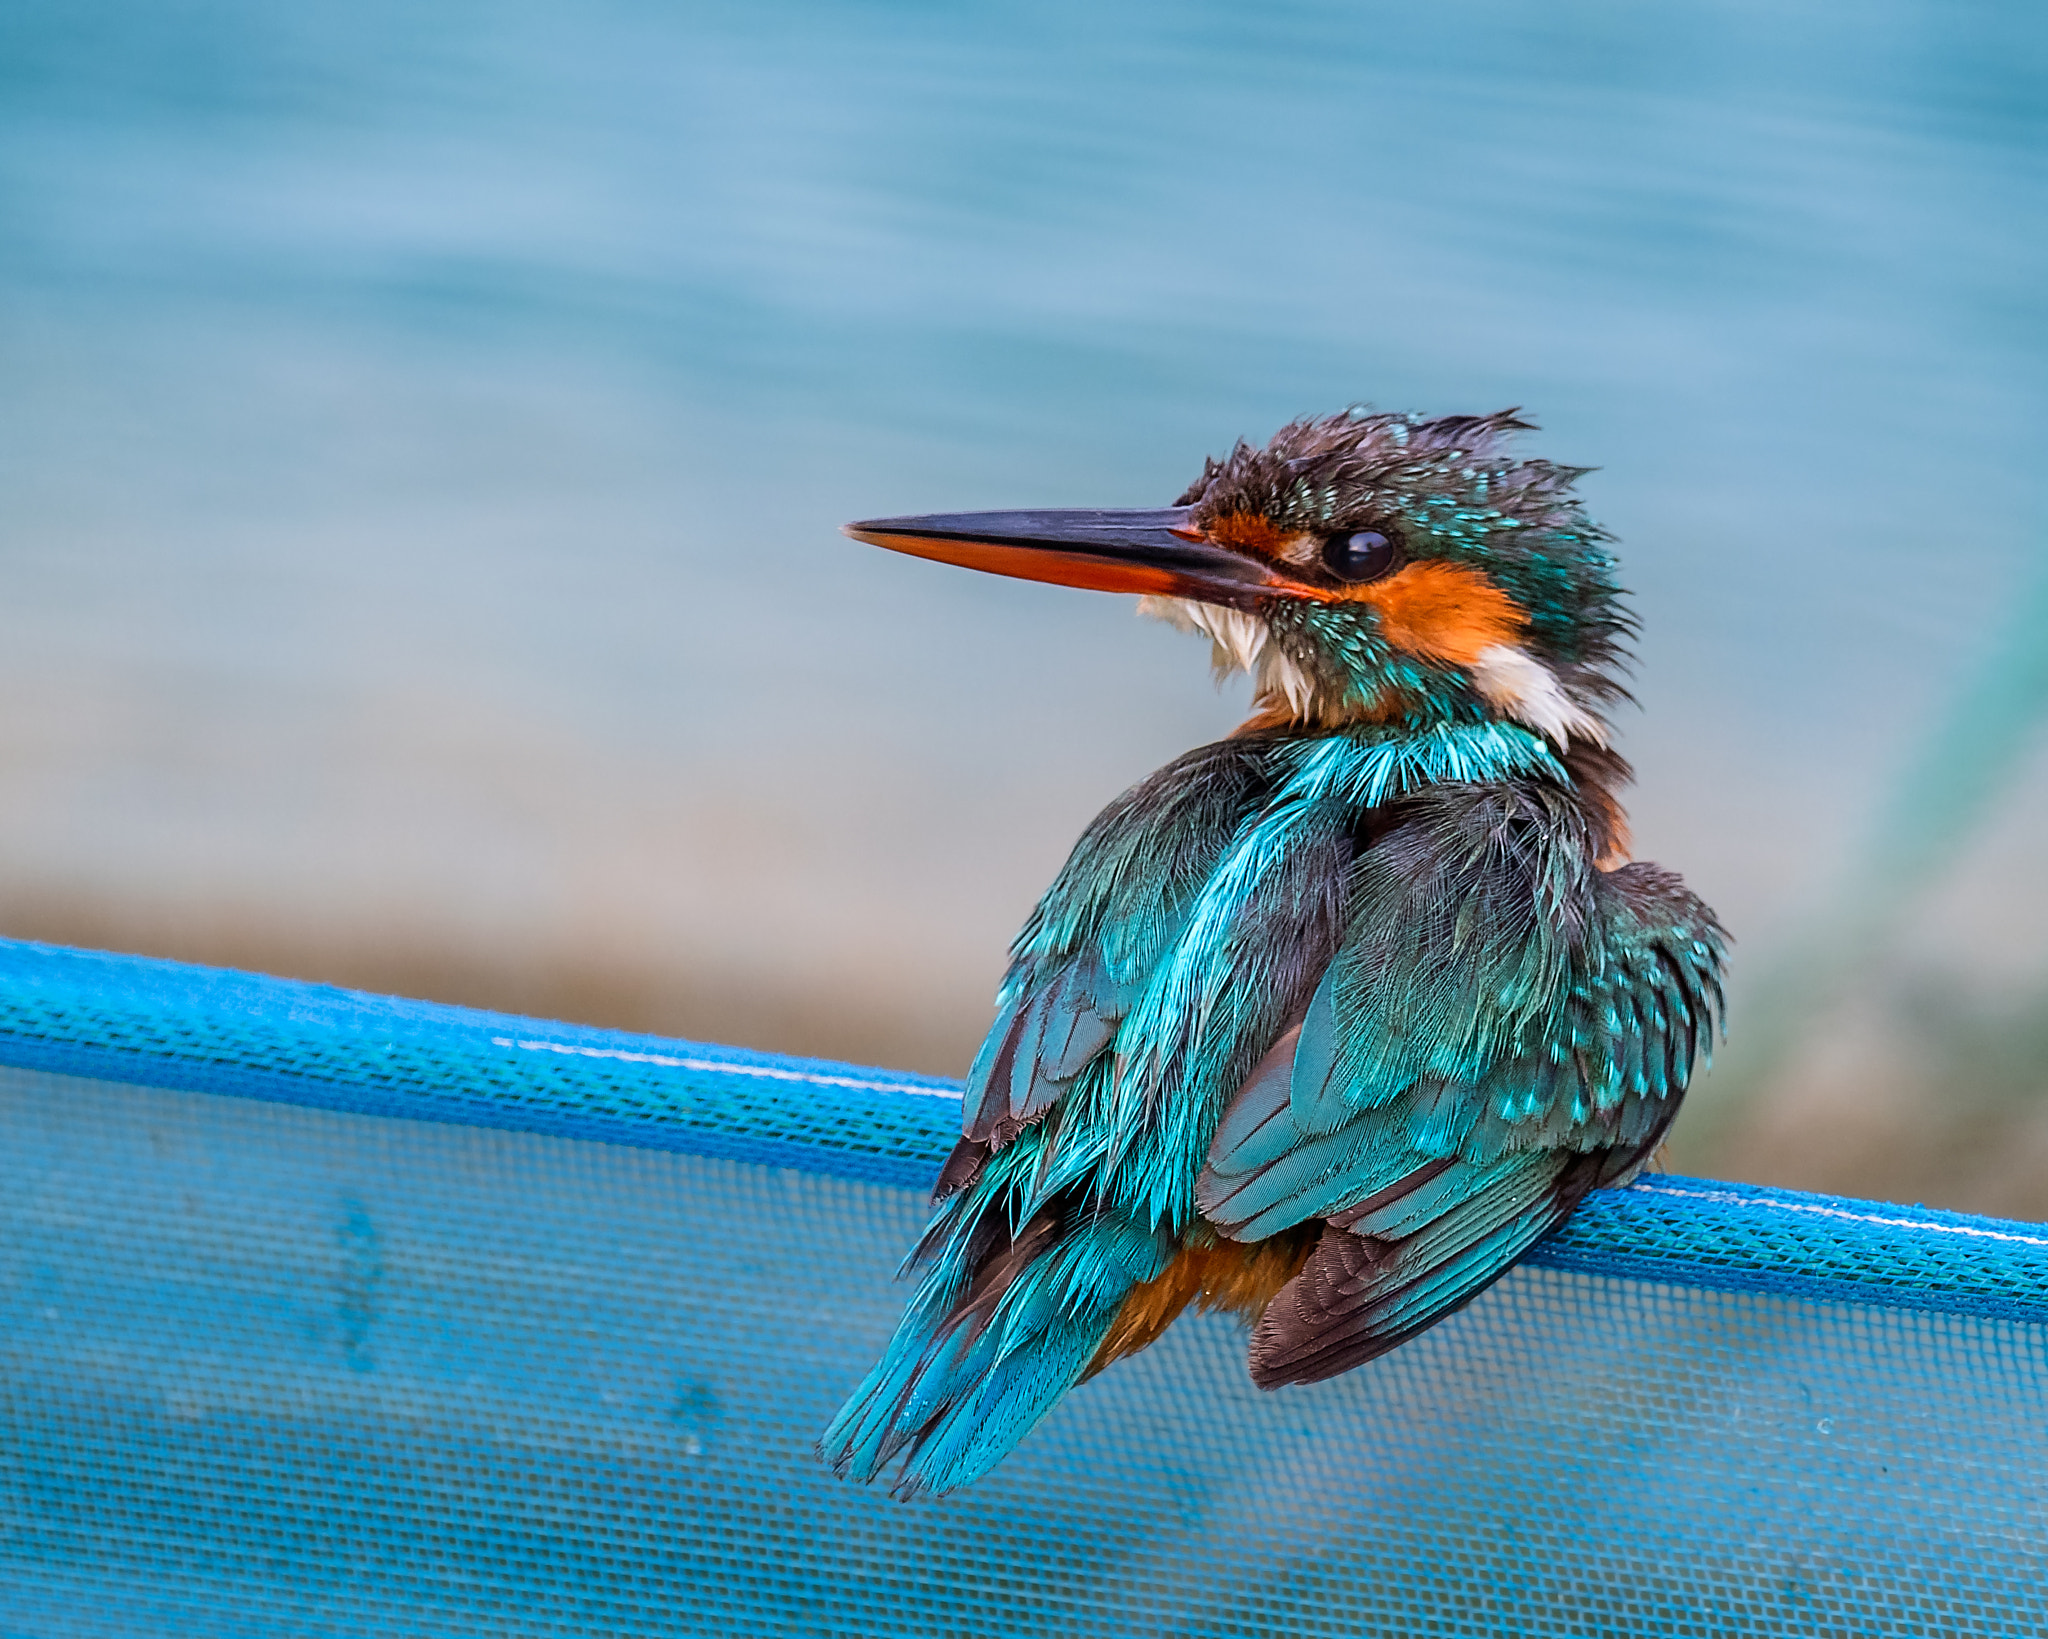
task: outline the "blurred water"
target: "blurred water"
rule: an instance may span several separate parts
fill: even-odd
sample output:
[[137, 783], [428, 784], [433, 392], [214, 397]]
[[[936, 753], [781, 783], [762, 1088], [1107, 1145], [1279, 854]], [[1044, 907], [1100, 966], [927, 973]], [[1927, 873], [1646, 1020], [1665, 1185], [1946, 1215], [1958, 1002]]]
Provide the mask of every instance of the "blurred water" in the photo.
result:
[[[842, 518], [979, 504], [1158, 504], [1232, 439], [1355, 400], [1441, 411], [1527, 405], [1619, 535], [1641, 611], [1638, 838], [1721, 906], [1758, 974], [1843, 887], [1840, 877], [2042, 562], [2047, 17], [2037, 8], [1925, 3], [1278, 5], [378, 4], [9, 0], [0, 29], [0, 926], [957, 1071], [983, 1023], [1004, 941], [1088, 814], [1133, 777], [1235, 720], [1193, 641], [1133, 622], [1123, 601], [954, 573], [851, 546]], [[2048, 881], [2032, 842], [2044, 781], [2026, 761], [1994, 828], [1905, 932], [1970, 983], [2033, 984], [2048, 964]]]

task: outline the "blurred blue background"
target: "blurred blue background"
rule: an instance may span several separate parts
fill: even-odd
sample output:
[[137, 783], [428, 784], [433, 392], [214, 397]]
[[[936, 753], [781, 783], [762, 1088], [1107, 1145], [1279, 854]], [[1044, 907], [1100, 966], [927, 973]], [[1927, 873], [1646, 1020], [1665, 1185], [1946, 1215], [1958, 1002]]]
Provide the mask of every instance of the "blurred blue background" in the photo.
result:
[[1733, 1041], [1679, 1129], [1678, 1163], [1774, 1181], [2048, 1216], [2048, 777], [2037, 728], [2048, 693], [2044, 464], [2048, 11], [1941, 0], [1374, 4], [709, 4], [4, 0], [0, 42], [0, 932], [144, 950], [463, 1001], [958, 1073], [985, 1023], [1006, 940], [1088, 816], [1133, 778], [1236, 720], [1196, 641], [1133, 619], [1128, 601], [967, 575], [853, 546], [835, 525], [874, 513], [1017, 504], [1161, 504], [1232, 440], [1356, 401], [1444, 413], [1525, 405], [1616, 533], [1645, 624], [1630, 752], [1640, 852], [1684, 870], [1738, 935]]

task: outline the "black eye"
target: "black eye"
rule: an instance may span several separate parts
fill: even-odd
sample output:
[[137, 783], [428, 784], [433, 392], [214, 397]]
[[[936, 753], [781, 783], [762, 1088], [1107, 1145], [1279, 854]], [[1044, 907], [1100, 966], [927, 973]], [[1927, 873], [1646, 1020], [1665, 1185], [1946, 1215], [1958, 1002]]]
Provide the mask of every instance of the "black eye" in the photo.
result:
[[1345, 581], [1360, 582], [1378, 579], [1394, 567], [1398, 554], [1395, 544], [1387, 535], [1368, 530], [1333, 536], [1326, 542], [1322, 560], [1332, 574]]

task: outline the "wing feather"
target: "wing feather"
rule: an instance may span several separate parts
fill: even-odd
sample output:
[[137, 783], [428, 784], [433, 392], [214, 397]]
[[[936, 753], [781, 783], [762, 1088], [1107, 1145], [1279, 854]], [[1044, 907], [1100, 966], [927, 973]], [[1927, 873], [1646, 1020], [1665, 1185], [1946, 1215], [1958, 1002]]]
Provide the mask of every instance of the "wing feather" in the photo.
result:
[[1670, 875], [1646, 864], [1596, 872], [1585, 818], [1558, 787], [1438, 789], [1404, 805], [1355, 866], [1343, 944], [1316, 988], [1298, 1030], [1279, 1041], [1225, 1109], [1197, 1193], [1201, 1212], [1225, 1237], [1250, 1242], [1320, 1218], [1326, 1226], [1306, 1265], [1268, 1308], [1252, 1343], [1253, 1376], [1266, 1386], [1330, 1376], [1386, 1350], [1473, 1298], [1569, 1213], [1588, 1189], [1630, 1177], [1661, 1137], [1716, 1019], [1723, 935], [1710, 913]]
[[968, 1075], [963, 1095], [963, 1134], [988, 1150], [1000, 1149], [1060, 1104], [1090, 1065], [1113, 1046], [1119, 1026], [1136, 1003], [1154, 966], [1173, 941], [1190, 901], [1228, 843], [1266, 779], [1261, 748], [1226, 741], [1188, 754], [1126, 793], [1091, 824], [1018, 939], [994, 1021]]

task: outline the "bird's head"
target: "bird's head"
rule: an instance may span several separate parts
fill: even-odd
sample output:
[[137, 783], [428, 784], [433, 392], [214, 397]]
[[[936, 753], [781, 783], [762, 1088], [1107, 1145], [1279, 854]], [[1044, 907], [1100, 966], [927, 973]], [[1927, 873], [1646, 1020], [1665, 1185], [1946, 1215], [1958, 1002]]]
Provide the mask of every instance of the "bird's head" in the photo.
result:
[[1222, 460], [1212, 459], [1173, 507], [1159, 510], [1002, 512], [877, 519], [846, 526], [853, 537], [901, 551], [1017, 577], [1145, 595], [1150, 610], [1211, 637], [1218, 666], [1253, 673], [1259, 723], [1335, 727], [1360, 721], [1423, 727], [1493, 718], [1520, 721], [1563, 746], [1605, 744], [1604, 708], [1622, 693], [1615, 675], [1629, 629], [1604, 532], [1587, 519], [1571, 487], [1582, 471], [1508, 454], [1507, 438], [1530, 427], [1514, 412], [1437, 418], [1354, 412], [1287, 425], [1263, 449], [1241, 444]]

